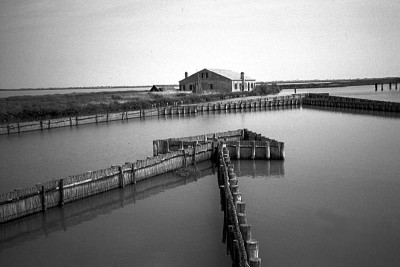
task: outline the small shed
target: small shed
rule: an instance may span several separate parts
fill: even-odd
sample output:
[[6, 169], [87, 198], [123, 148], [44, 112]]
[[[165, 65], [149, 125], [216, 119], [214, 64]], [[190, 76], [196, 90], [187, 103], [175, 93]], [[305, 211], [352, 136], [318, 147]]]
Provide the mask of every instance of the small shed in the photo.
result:
[[163, 92], [172, 91], [176, 91], [175, 87], [171, 85], [153, 85], [151, 89], [150, 88], [150, 92]]

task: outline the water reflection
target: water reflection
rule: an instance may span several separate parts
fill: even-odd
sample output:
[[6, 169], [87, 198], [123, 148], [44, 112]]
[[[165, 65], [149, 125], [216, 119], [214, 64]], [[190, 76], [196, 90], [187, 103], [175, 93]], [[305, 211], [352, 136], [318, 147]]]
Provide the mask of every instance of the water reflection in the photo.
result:
[[280, 160], [242, 160], [244, 161], [236, 160], [231, 161], [234, 165], [235, 172], [238, 177], [245, 176], [249, 176], [253, 178], [284, 178], [284, 161]]
[[211, 174], [214, 174], [214, 167], [210, 161], [197, 163], [197, 174], [188, 177], [184, 177], [174, 173], [170, 173], [138, 182], [137, 184], [131, 184], [121, 189], [117, 189], [67, 204], [63, 207], [52, 208], [44, 213], [39, 213], [0, 225], [0, 251], [4, 249], [12, 247], [25, 242], [34, 240], [43, 236], [47, 236], [60, 231], [65, 231], [84, 222], [94, 220], [101, 215], [106, 214], [133, 204], [138, 201], [151, 197], [167, 190], [182, 186], [196, 181]]

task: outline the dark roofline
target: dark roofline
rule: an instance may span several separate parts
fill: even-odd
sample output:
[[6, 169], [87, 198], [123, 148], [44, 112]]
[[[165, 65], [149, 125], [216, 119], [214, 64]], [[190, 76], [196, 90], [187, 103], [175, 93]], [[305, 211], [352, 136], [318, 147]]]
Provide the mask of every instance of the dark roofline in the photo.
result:
[[[213, 73], [217, 75], [219, 75], [228, 79], [232, 81], [242, 81], [242, 79], [233, 79], [224, 75], [223, 75], [212, 70], [212, 69], [205, 68], [201, 70], [194, 73], [186, 78], [183, 79], [178, 82], [182, 82], [187, 79], [188, 79], [197, 74], [205, 70], [206, 70]], [[246, 81], [256, 81], [256, 79], [248, 77], [247, 77]]]

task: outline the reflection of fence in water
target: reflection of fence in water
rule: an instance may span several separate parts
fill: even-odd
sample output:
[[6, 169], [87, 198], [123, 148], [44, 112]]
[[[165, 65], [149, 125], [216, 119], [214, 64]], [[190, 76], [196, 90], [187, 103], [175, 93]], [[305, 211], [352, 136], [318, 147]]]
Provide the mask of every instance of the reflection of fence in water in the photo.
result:
[[196, 166], [198, 173], [187, 177], [183, 177], [173, 173], [168, 173], [155, 177], [147, 179], [135, 184], [131, 184], [117, 190], [112, 190], [86, 198], [76, 202], [69, 203], [62, 207], [58, 207], [48, 210], [44, 213], [38, 213], [16, 220], [0, 224], [0, 250], [14, 246], [20, 243], [36, 239], [60, 231], [65, 231], [84, 222], [94, 220], [98, 215], [106, 214], [119, 209], [143, 199], [156, 195], [164, 191], [178, 187], [195, 181], [213, 173], [212, 163], [209, 160], [204, 162], [199, 162]]
[[254, 178], [277, 177], [283, 177], [285, 173], [284, 172], [284, 161], [276, 160], [271, 161], [259, 160], [254, 160], [250, 161], [244, 160], [232, 160], [232, 164], [234, 165], [234, 170], [238, 177], [245, 176], [250, 176]]

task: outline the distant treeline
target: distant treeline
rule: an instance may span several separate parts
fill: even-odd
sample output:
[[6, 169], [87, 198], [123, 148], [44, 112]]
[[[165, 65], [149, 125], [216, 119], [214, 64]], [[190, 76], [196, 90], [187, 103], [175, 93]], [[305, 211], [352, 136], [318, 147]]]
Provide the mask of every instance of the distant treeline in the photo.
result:
[[0, 98], [0, 123], [40, 120], [87, 115], [111, 113], [132, 110], [146, 109], [158, 106], [172, 105], [176, 102], [186, 104], [215, 101], [230, 98], [235, 98], [243, 96], [265, 95], [270, 94], [277, 93], [281, 90], [278, 85], [260, 84], [251, 92], [238, 92], [225, 94], [221, 93], [215, 94], [190, 94], [186, 93], [164, 94], [124, 92], [126, 91], [114, 92], [103, 92], [81, 93], [29, 96], [16, 96], [5, 98]]

